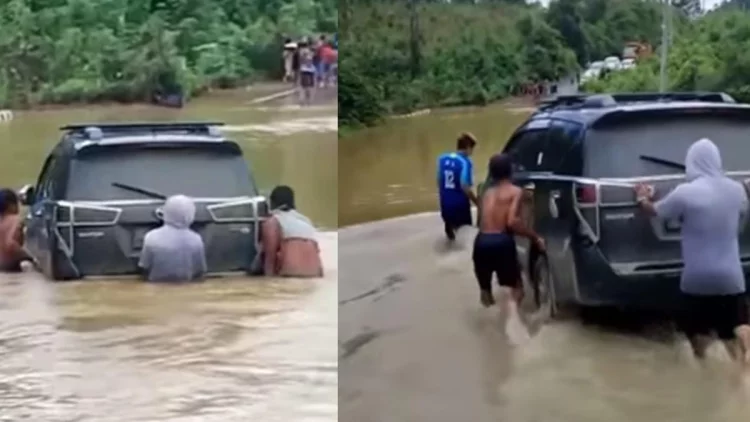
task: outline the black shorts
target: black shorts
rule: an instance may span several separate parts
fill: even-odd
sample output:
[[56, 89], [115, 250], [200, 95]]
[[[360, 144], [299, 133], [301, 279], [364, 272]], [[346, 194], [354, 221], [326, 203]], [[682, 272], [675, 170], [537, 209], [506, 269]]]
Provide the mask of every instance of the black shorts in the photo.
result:
[[315, 76], [314, 72], [302, 72], [300, 76], [300, 83], [303, 88], [309, 88], [314, 86], [315, 82]]
[[480, 287], [484, 291], [491, 291], [491, 284], [493, 272], [496, 276], [500, 286], [516, 288], [521, 286], [521, 272], [514, 237], [507, 233], [480, 233], [476, 236], [472, 256], [475, 274]]
[[682, 293], [682, 301], [681, 314], [678, 322], [682, 331], [689, 337], [697, 335], [710, 335], [715, 332], [718, 337], [723, 340], [730, 340], [735, 338], [734, 329], [738, 326], [749, 323], [749, 318], [747, 298], [745, 294], [705, 296]]
[[441, 214], [444, 224], [444, 228], [446, 235], [449, 239], [454, 239], [456, 230], [464, 226], [472, 226], [472, 217], [470, 204], [468, 203], [464, 206], [459, 206], [441, 210]]

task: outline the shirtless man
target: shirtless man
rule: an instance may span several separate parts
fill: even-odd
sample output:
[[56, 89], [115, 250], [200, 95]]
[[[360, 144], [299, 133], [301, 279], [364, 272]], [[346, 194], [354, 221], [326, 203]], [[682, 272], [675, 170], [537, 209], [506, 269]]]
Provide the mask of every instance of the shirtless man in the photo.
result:
[[514, 235], [524, 236], [533, 241], [540, 250], [544, 250], [544, 241], [538, 234], [525, 226], [519, 216], [519, 209], [523, 193], [522, 189], [512, 184], [512, 168], [510, 156], [503, 154], [496, 154], [489, 160], [489, 173], [493, 184], [485, 190], [480, 200], [482, 215], [479, 231], [474, 242], [473, 257], [474, 269], [481, 293], [480, 299], [483, 306], [488, 307], [495, 303], [491, 286], [493, 272], [495, 274], [501, 287], [511, 289], [510, 301], [517, 306], [523, 296], [523, 288]]
[[323, 276], [323, 270], [317, 238], [317, 231], [310, 220], [296, 210], [294, 193], [289, 186], [278, 186], [270, 193], [271, 216], [262, 224], [263, 260], [264, 274], [268, 276], [299, 277], [304, 278], [311, 277], [315, 278]]
[[23, 247], [24, 240], [23, 235], [23, 222], [19, 213], [20, 205], [17, 194], [12, 189], [3, 189], [0, 193], [0, 271], [5, 272], [17, 272], [21, 271], [21, 262], [30, 258]]

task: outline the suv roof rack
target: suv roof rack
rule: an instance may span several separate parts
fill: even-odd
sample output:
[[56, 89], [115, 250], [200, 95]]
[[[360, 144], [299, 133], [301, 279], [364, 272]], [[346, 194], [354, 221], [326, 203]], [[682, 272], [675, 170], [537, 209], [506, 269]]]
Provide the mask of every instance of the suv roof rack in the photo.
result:
[[60, 130], [67, 131], [66, 136], [75, 136], [90, 140], [99, 140], [106, 136], [145, 134], [172, 133], [176, 132], [185, 133], [196, 135], [221, 136], [216, 127], [225, 125], [221, 122], [163, 122], [149, 123], [146, 122], [142, 123], [109, 123], [73, 124], [60, 127]]
[[644, 102], [692, 101], [697, 101], [719, 103], [737, 103], [729, 94], [721, 92], [667, 92], [665, 93], [630, 93], [598, 94], [563, 95], [541, 103], [537, 111], [548, 111], [553, 109], [568, 108], [595, 108], [610, 107], [622, 104]]

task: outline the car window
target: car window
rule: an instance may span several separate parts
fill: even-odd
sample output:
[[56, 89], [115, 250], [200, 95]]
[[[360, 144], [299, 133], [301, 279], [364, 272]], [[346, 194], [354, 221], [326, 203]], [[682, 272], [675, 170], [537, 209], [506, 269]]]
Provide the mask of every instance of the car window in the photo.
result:
[[544, 121], [547, 123], [541, 124], [529, 125], [527, 128], [515, 134], [508, 144], [505, 152], [511, 155], [516, 171], [540, 171], [546, 163], [544, 153], [547, 140], [549, 121]]
[[[712, 140], [720, 150], [724, 167], [727, 171], [750, 170], [750, 163], [747, 158], [750, 151], [750, 121], [734, 116], [701, 115], [693, 113], [674, 116], [650, 116], [589, 131], [584, 142], [585, 174], [591, 177], [634, 177], [685, 173], [677, 166], [664, 164], [669, 161], [683, 166], [687, 150], [692, 143], [704, 137]], [[643, 159], [643, 156], [656, 159]]]
[[104, 200], [157, 199], [153, 194], [167, 196], [182, 194], [194, 197], [221, 197], [254, 196], [258, 193], [251, 179], [246, 161], [240, 154], [204, 149], [131, 149], [129, 150], [105, 150], [76, 159], [71, 165], [66, 197], [71, 200]]
[[52, 198], [54, 197], [54, 190], [56, 187], [56, 182], [55, 178], [57, 163], [57, 159], [54, 155], [50, 155], [44, 165], [37, 184], [34, 195], [35, 197], [35, 201]]
[[549, 128], [548, 139], [544, 152], [544, 171], [553, 171], [560, 174], [578, 176], [582, 175], [582, 152], [580, 146], [580, 140], [584, 130], [583, 125], [573, 122], [558, 120], [553, 120]]

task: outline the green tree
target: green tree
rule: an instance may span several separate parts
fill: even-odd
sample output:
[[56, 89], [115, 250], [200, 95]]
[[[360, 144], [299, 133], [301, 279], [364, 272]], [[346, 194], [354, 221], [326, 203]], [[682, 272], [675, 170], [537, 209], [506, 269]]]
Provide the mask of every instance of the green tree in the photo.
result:
[[209, 87], [229, 87], [261, 77], [278, 75], [281, 69], [280, 52], [283, 36], [309, 36], [319, 32], [336, 32], [338, 24], [336, 0], [131, 0], [0, 0], [0, 106], [23, 106], [43, 102], [66, 102], [107, 100], [138, 101], [148, 99], [156, 92], [179, 90], [193, 95]]

